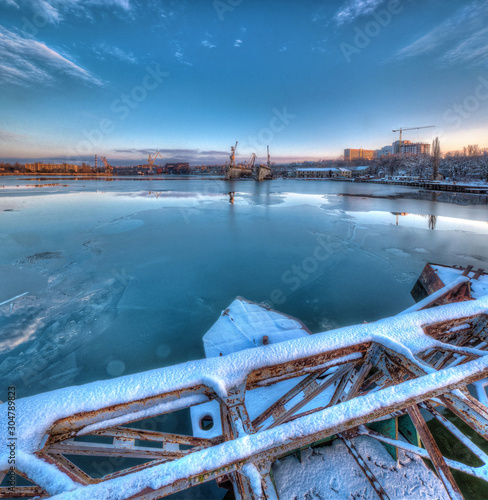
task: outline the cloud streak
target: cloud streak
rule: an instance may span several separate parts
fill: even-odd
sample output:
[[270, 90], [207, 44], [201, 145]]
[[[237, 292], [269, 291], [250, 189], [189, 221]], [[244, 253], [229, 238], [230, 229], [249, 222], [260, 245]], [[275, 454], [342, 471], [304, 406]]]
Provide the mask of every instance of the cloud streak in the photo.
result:
[[35, 12], [43, 17], [48, 22], [52, 24], [56, 24], [64, 20], [68, 15], [77, 14], [81, 14], [90, 17], [90, 10], [93, 8], [116, 8], [126, 12], [131, 10], [130, 0], [3, 0], [6, 5], [15, 8]]
[[437, 62], [442, 66], [447, 66], [463, 64], [474, 65], [482, 65], [488, 63], [488, 30], [486, 23], [488, 16], [488, 2], [480, 2], [476, 1], [458, 10], [455, 14], [427, 33], [397, 52], [397, 57], [404, 58], [413, 58], [437, 53]]
[[334, 20], [338, 25], [342, 25], [352, 23], [359, 17], [368, 15], [375, 11], [379, 6], [385, 2], [385, 0], [348, 0], [336, 13], [334, 16]]
[[203, 40], [201, 43], [201, 45], [205, 47], [210, 49], [212, 48], [216, 48], [216, 45], [211, 42], [208, 40]]
[[17, 142], [25, 140], [27, 136], [20, 134], [0, 129], [0, 142], [5, 142], [9, 143], [13, 142]]
[[54, 85], [60, 76], [65, 75], [82, 81], [86, 84], [99, 86], [103, 83], [92, 74], [45, 44], [10, 31], [0, 26], [0, 84], [9, 85], [31, 86], [38, 85]]
[[137, 64], [137, 60], [132, 52], [126, 52], [119, 48], [115, 46], [104, 43], [99, 43], [101, 44], [96, 45], [93, 50], [100, 60], [104, 60], [108, 57], [117, 59], [123, 62], [133, 64]]
[[130, 149], [118, 149], [114, 150], [115, 153], [134, 154], [138, 154], [146, 156], [150, 154], [154, 154], [155, 151], [159, 151], [163, 155], [179, 156], [184, 155], [188, 156], [197, 157], [204, 155], [228, 156], [230, 152], [226, 151], [212, 150], [188, 149], [156, 148], [150, 148], [136, 149], [132, 148]]

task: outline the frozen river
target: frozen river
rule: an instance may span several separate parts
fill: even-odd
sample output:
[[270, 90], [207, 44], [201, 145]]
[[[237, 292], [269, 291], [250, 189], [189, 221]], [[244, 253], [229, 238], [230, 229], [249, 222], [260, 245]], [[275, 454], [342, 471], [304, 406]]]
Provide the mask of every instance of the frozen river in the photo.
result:
[[[118, 376], [203, 357], [202, 336], [236, 296], [270, 304], [276, 309], [298, 317], [314, 332], [394, 315], [413, 304], [410, 291], [426, 261], [488, 268], [488, 206], [465, 206], [418, 199], [414, 188], [335, 182], [282, 180], [260, 183], [190, 178], [93, 180], [65, 178], [43, 180], [5, 177], [0, 180], [0, 378], [2, 382], [0, 400], [4, 400], [7, 385], [16, 385], [19, 397], [69, 385]], [[231, 205], [228, 192], [235, 192], [235, 202]]]

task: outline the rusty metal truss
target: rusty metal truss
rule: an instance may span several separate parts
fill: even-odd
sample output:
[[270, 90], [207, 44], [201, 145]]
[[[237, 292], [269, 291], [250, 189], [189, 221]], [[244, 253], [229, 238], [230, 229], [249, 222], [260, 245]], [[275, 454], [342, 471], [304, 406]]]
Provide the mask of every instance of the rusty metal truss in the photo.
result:
[[[17, 486], [14, 493], [6, 487], [0, 488], [0, 498], [59, 496], [64, 499], [91, 498], [107, 498], [109, 488], [118, 488], [118, 498], [155, 499], [213, 480], [225, 487], [232, 487], [237, 499], [278, 499], [271, 466], [277, 459], [334, 438], [342, 439], [380, 499], [388, 498], [385, 486], [379, 483], [354, 445], [354, 436], [366, 435], [382, 442], [394, 457], [399, 448], [429, 460], [451, 499], [463, 498], [451, 471], [456, 470], [488, 482], [488, 456], [446, 416], [446, 408], [484, 440], [488, 440], [488, 409], [470, 394], [468, 385], [488, 377], [488, 316], [485, 311], [465, 316], [462, 307], [468, 303], [464, 293], [461, 304], [443, 304], [442, 296], [422, 302], [419, 310], [408, 314], [412, 325], [419, 324], [430, 343], [429, 348], [412, 354], [400, 335], [397, 343], [379, 341], [386, 328], [397, 328], [396, 319], [354, 327], [356, 331], [368, 331], [362, 340], [348, 341], [350, 329], [344, 329], [344, 346], [316, 349], [314, 335], [300, 340], [305, 348], [300, 356], [268, 354], [272, 346], [265, 345], [252, 351], [256, 361], [251, 371], [223, 395], [210, 386], [203, 384], [201, 375], [190, 378], [182, 389], [167, 391], [163, 388], [153, 396], [69, 415], [53, 423], [31, 456], [46, 468], [37, 475], [31, 469], [18, 467], [16, 473], [30, 481], [31, 486]], [[222, 435], [211, 439], [139, 429], [125, 426], [141, 419], [174, 411], [173, 403], [178, 402], [178, 410], [209, 401], [218, 401], [221, 413]], [[444, 457], [426, 423], [426, 415], [430, 415], [477, 458], [481, 465], [475, 467]], [[143, 463], [98, 478], [90, 476], [72, 457], [84, 455], [95, 457], [124, 457], [143, 460]], [[256, 418], [251, 419], [246, 404], [246, 392], [292, 380], [297, 383]], [[47, 470], [56, 477], [58, 486], [54, 488], [46, 475]], [[232, 355], [214, 359], [213, 363], [228, 363]], [[320, 402], [311, 410], [302, 409], [316, 400]], [[330, 396], [324, 404], [323, 396], [326, 391]], [[453, 301], [452, 289], [446, 294]]]

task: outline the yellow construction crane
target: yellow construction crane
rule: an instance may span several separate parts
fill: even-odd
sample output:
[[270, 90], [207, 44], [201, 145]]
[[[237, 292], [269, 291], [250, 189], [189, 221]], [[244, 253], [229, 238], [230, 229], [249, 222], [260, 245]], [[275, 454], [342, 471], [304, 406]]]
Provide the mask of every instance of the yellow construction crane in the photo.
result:
[[113, 167], [110, 165], [109, 164], [106, 158], [107, 157], [101, 156], [101, 158], [104, 164], [106, 171], [111, 172], [113, 172]]
[[435, 126], [423, 126], [423, 127], [403, 128], [401, 128], [397, 130], [393, 130], [394, 133], [399, 132], [399, 154], [401, 154], [402, 140], [402, 132], [405, 131], [412, 130], [416, 130], [428, 128], [435, 128]]

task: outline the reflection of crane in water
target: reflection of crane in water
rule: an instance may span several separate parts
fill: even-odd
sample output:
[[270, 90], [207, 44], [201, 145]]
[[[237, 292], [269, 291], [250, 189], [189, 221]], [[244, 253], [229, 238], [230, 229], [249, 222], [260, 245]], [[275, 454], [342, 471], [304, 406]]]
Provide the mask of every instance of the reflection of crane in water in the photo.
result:
[[391, 212], [394, 215], [396, 215], [396, 224], [398, 227], [399, 223], [399, 216], [406, 216], [409, 214], [407, 213]]

